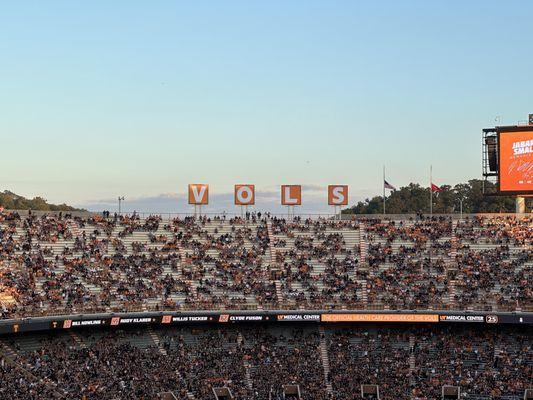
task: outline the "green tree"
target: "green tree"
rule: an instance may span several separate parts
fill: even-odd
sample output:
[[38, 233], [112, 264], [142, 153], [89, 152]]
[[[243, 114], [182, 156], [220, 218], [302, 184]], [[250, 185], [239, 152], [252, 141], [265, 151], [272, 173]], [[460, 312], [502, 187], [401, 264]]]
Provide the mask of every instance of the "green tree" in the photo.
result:
[[[445, 213], [460, 212], [460, 200], [463, 199], [463, 213], [473, 213], [514, 212], [515, 208], [515, 199], [511, 196], [485, 196], [483, 190], [484, 184], [490, 193], [495, 184], [476, 179], [463, 183], [458, 184], [453, 187], [449, 185], [441, 185], [441, 191], [433, 193], [433, 213]], [[430, 188], [422, 187], [418, 184], [411, 183], [392, 192], [386, 199], [387, 214], [421, 213], [429, 213]], [[342, 211], [346, 214], [379, 214], [383, 212], [383, 196], [376, 196], [362, 201], [347, 209]], [[529, 198], [527, 208], [531, 210], [531, 200]]]
[[0, 207], [10, 210], [29, 210], [27, 209], [43, 211], [79, 211], [81, 210], [64, 204], [57, 205], [49, 204], [43, 197], [36, 197], [30, 200], [9, 191], [0, 192]]

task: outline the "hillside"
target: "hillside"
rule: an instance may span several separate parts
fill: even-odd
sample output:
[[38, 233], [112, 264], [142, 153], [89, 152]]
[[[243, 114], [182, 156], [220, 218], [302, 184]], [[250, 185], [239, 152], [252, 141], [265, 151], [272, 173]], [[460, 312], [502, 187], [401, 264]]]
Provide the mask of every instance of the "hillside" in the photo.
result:
[[7, 209], [25, 210], [32, 209], [30, 210], [51, 211], [82, 211], [82, 210], [63, 204], [57, 205], [48, 203], [43, 197], [36, 197], [32, 199], [28, 199], [6, 190], [6, 191], [0, 193], [0, 207]]

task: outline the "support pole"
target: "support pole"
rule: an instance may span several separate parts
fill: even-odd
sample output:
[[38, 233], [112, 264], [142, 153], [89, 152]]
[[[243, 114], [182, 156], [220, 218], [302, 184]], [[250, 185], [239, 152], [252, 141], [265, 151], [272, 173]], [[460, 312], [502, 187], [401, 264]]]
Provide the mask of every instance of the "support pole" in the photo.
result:
[[522, 197], [518, 196], [515, 201], [516, 211], [517, 214], [524, 214], [526, 211], [526, 206], [525, 197]]
[[432, 178], [432, 165], [430, 165], [430, 216], [432, 216], [433, 210], [433, 192], [432, 183], [433, 185]]
[[386, 203], [385, 182], [386, 178], [385, 177], [385, 167], [383, 164], [383, 183], [382, 181], [383, 189], [383, 215], [387, 214], [386, 213]]

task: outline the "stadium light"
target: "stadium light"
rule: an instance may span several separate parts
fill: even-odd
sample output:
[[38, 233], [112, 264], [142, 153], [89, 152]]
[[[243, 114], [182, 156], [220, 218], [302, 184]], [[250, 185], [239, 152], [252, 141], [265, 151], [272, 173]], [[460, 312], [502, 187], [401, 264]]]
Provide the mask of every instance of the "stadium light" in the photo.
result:
[[121, 213], [121, 204], [123, 200], [124, 202], [125, 198], [124, 196], [119, 196], [118, 199], [119, 206], [118, 207], [118, 212], [120, 216]]

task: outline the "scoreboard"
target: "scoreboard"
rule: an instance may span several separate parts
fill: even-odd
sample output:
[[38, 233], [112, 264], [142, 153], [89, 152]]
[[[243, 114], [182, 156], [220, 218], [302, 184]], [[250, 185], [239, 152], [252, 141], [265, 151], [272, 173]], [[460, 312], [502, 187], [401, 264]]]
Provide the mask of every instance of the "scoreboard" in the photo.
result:
[[499, 131], [499, 187], [501, 192], [522, 193], [533, 193], [533, 126], [529, 131]]
[[490, 128], [483, 130], [483, 175], [486, 179], [491, 180], [496, 183], [497, 189], [497, 194], [506, 195], [528, 196], [533, 195], [533, 125], [526, 125], [522, 126], [511, 126]]

